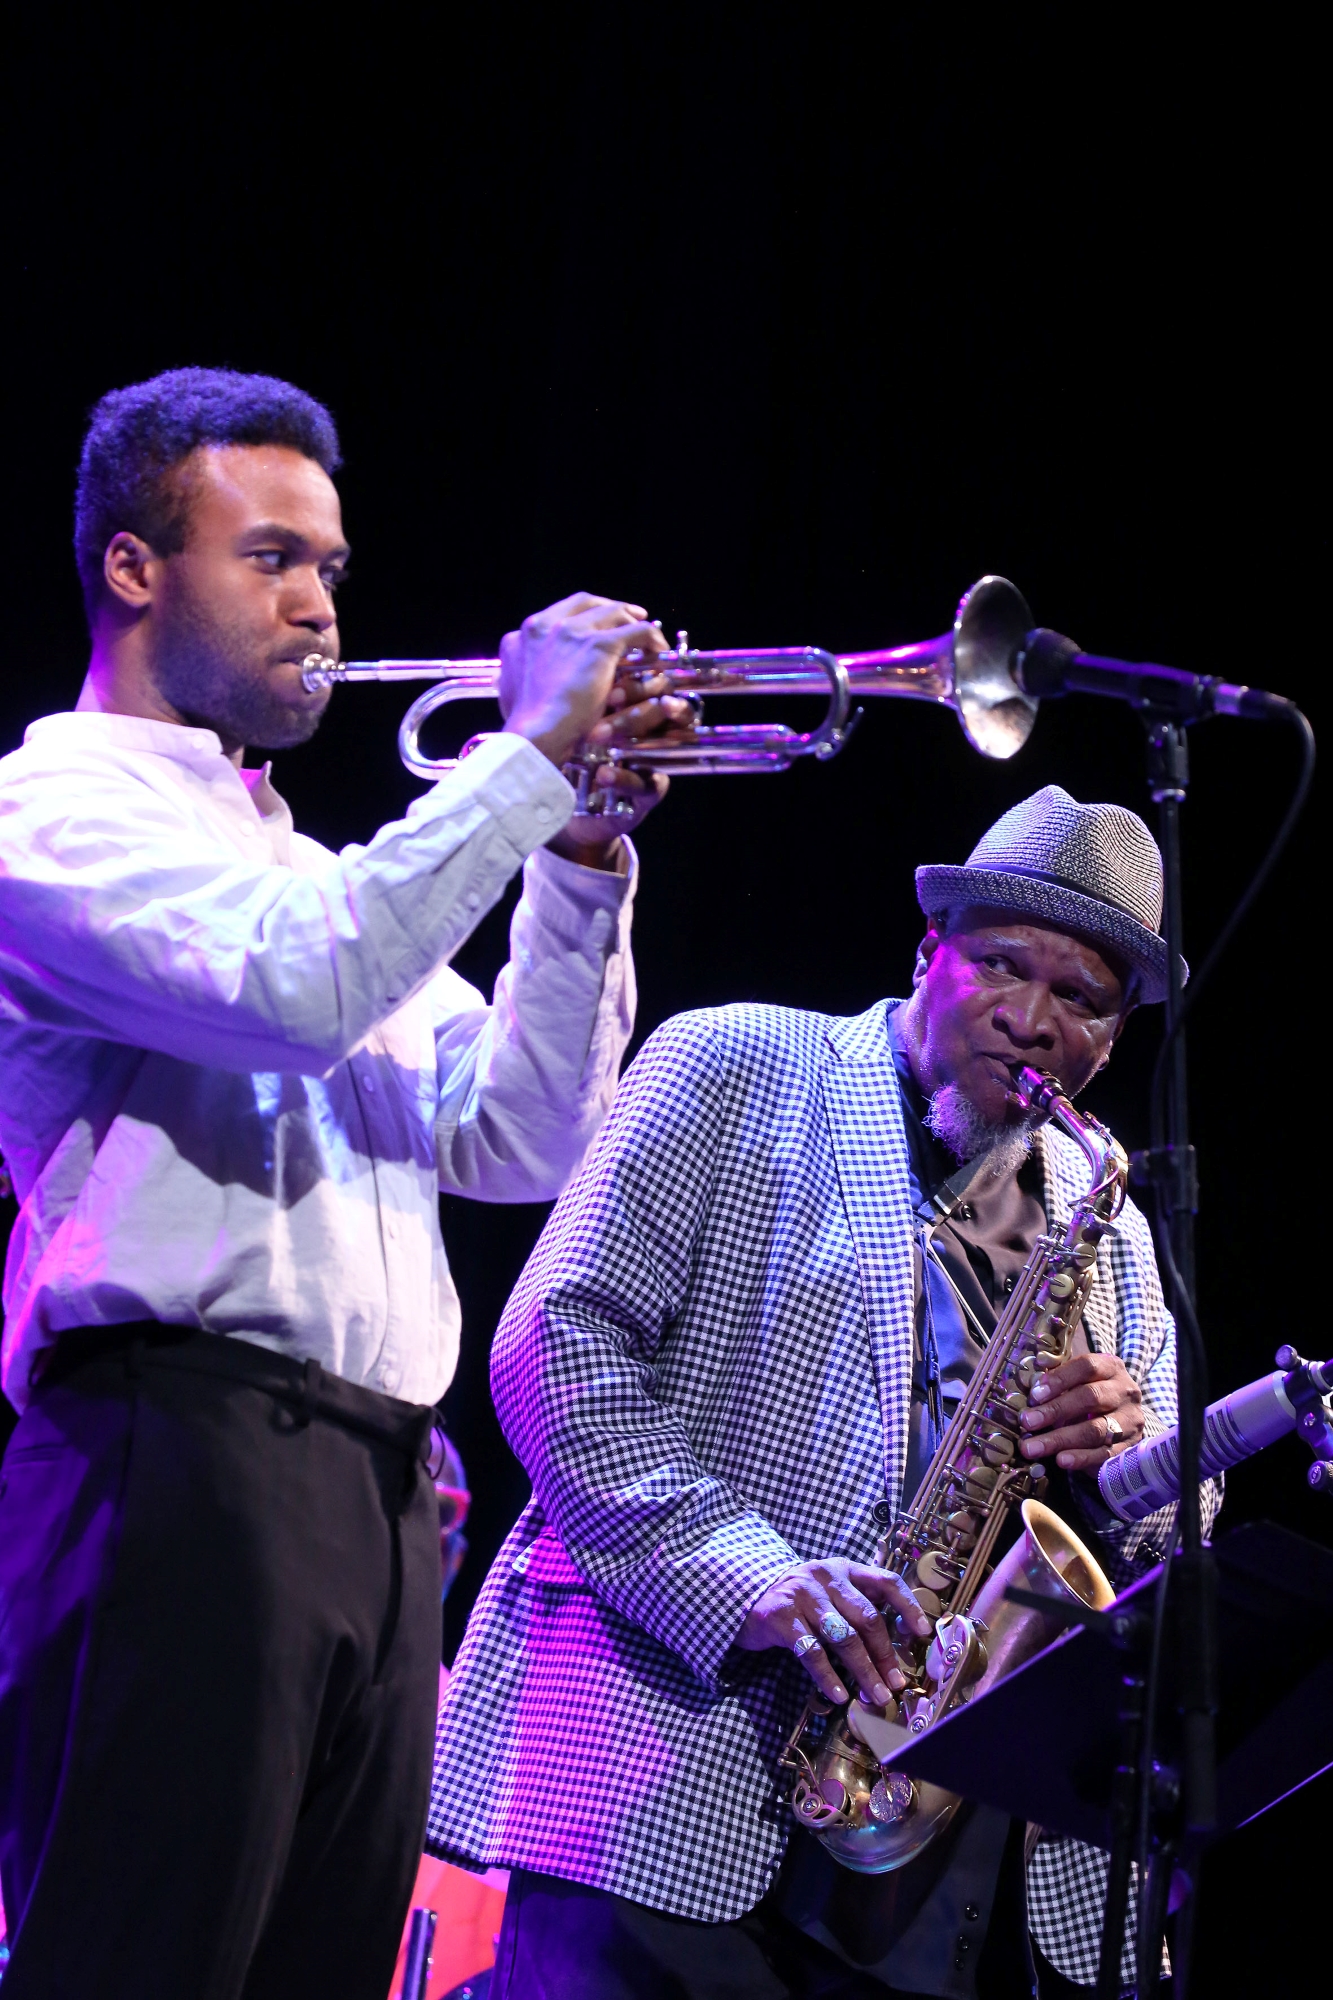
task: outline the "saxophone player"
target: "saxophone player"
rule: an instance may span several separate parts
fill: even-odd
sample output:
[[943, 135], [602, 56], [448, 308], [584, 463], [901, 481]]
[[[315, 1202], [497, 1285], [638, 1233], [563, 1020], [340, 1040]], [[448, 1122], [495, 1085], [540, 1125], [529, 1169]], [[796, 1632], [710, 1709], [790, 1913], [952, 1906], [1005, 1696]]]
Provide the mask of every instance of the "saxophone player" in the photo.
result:
[[[609, 2000], [613, 1996], [946, 1995], [965, 2000], [1070, 1992], [1095, 1980], [1105, 1858], [1065, 1840], [1035, 1845], [991, 1807], [966, 1808], [914, 1867], [878, 1878], [845, 1874], [793, 1821], [779, 1795], [777, 1758], [812, 1684], [834, 1704], [856, 1695], [878, 1706], [900, 1685], [888, 1623], [923, 1626], [911, 1593], [873, 1561], [883, 1527], [910, 1498], [1037, 1236], [1062, 1224], [1087, 1183], [1083, 1157], [1060, 1132], [1032, 1129], [1008, 1085], [1017, 1060], [1053, 1072], [1072, 1097], [1107, 1063], [1132, 1008], [1164, 996], [1160, 855], [1143, 821], [1117, 806], [1081, 804], [1053, 785], [1004, 814], [961, 867], [920, 868], [916, 888], [926, 922], [909, 996], [848, 1020], [749, 1004], [680, 1016], [657, 1031], [631, 1067], [600, 1140], [556, 1208], [504, 1315], [493, 1354], [492, 1385], [504, 1427], [533, 1481], [533, 1497], [494, 1564], [475, 1608], [442, 1710], [427, 1847], [469, 1865], [512, 1869], [493, 2000]], [[1108, 1455], [1175, 1418], [1175, 1349], [1145, 1220], [1127, 1205], [1072, 1354], [1025, 1416], [1024, 1458], [1044, 1464], [1114, 1577], [1126, 1581], [1173, 1529], [1165, 1515], [1116, 1533], [1097, 1510], [1095, 1472]]]

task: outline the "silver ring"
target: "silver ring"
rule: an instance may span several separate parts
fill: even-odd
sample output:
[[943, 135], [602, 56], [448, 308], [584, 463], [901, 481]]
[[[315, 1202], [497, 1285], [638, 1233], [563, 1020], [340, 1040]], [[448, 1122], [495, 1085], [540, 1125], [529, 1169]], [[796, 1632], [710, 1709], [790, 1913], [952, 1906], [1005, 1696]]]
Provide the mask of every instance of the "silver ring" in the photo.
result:
[[1103, 1420], [1105, 1427], [1105, 1440], [1108, 1445], [1122, 1439], [1124, 1435], [1123, 1427], [1115, 1416], [1107, 1415]]
[[853, 1627], [837, 1610], [831, 1610], [820, 1619], [819, 1630], [825, 1640], [832, 1645], [839, 1645], [851, 1638]]
[[805, 1632], [792, 1643], [791, 1650], [796, 1659], [803, 1659], [810, 1651], [818, 1649], [820, 1644], [819, 1640], [813, 1633]]

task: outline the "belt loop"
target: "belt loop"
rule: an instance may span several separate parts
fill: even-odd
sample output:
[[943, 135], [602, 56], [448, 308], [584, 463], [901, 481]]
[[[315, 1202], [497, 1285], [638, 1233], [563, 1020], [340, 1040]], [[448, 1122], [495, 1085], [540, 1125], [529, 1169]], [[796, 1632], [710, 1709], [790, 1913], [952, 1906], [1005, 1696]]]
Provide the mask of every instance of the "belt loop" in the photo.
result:
[[318, 1359], [310, 1358], [304, 1364], [302, 1391], [295, 1418], [296, 1426], [303, 1428], [308, 1426], [316, 1413], [316, 1400], [322, 1387], [322, 1366]]

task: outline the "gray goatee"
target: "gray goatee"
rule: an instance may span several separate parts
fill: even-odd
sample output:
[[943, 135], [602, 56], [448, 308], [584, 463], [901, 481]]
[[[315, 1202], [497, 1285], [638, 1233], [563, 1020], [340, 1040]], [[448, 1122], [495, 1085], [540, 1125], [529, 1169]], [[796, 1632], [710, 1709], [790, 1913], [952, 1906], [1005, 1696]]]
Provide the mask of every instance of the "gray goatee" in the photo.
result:
[[1016, 1172], [1031, 1151], [1033, 1125], [1027, 1117], [1018, 1124], [996, 1123], [986, 1119], [955, 1083], [939, 1089], [930, 1099], [925, 1122], [931, 1131], [960, 1163], [975, 1160], [994, 1176], [1004, 1177]]

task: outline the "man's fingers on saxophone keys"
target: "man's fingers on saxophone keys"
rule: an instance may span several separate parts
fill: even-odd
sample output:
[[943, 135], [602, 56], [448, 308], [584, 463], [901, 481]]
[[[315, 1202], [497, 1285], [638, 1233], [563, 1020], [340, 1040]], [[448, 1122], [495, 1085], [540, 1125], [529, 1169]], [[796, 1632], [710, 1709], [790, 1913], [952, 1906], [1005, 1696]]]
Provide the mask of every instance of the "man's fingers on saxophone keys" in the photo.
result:
[[[823, 1643], [835, 1655], [844, 1675], [872, 1701], [881, 1707], [889, 1699], [891, 1693], [857, 1632], [848, 1619], [830, 1603], [818, 1616], [816, 1627]], [[844, 1701], [850, 1697], [844, 1691], [837, 1699]]]
[[1032, 1398], [1040, 1406], [1024, 1410], [1020, 1421], [1026, 1430], [1045, 1434], [1026, 1438], [1020, 1450], [1027, 1459], [1055, 1456], [1066, 1469], [1088, 1469], [1084, 1459], [1069, 1461], [1059, 1454], [1070, 1451], [1086, 1452], [1101, 1447], [1104, 1453], [1108, 1440], [1107, 1421], [1113, 1419], [1117, 1427], [1111, 1443], [1132, 1442], [1143, 1433], [1142, 1392], [1118, 1357], [1097, 1354], [1077, 1357], [1033, 1387]]
[[[893, 1643], [890, 1626], [879, 1606], [851, 1581], [833, 1587], [830, 1593], [854, 1621], [876, 1675], [877, 1686], [873, 1696], [880, 1705], [884, 1705], [883, 1687], [894, 1693], [906, 1684]], [[915, 1602], [899, 1578], [894, 1580], [899, 1586], [897, 1594], [911, 1604]], [[868, 1686], [863, 1677], [858, 1675], [863, 1689]], [[871, 1577], [879, 1577], [882, 1573], [871, 1571]], [[853, 1573], [859, 1576], [864, 1573], [857, 1569]]]
[[869, 1565], [851, 1564], [849, 1568], [849, 1581], [876, 1604], [881, 1616], [889, 1609], [902, 1615], [909, 1630], [914, 1630], [921, 1636], [928, 1636], [933, 1627], [901, 1575]]
[[829, 1701], [840, 1705], [850, 1699], [819, 1639], [804, 1619], [798, 1616], [793, 1622], [790, 1650], [808, 1674], [821, 1694]]

